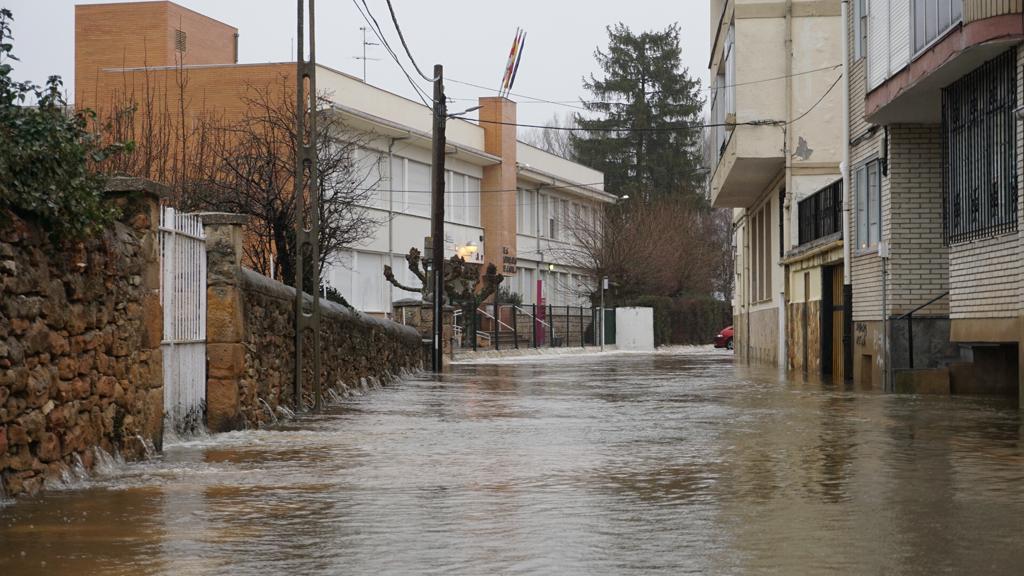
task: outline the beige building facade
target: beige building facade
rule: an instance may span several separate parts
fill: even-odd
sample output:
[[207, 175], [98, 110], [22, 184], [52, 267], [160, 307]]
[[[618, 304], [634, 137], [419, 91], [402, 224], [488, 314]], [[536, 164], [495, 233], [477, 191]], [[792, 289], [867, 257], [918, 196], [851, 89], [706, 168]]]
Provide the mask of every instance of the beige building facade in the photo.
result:
[[712, 0], [711, 123], [706, 140], [712, 205], [733, 210], [733, 249], [735, 257], [734, 344], [738, 361], [774, 365], [809, 374], [839, 376], [845, 365], [843, 349], [843, 309], [842, 174], [842, 61], [840, 1], [790, 1]]

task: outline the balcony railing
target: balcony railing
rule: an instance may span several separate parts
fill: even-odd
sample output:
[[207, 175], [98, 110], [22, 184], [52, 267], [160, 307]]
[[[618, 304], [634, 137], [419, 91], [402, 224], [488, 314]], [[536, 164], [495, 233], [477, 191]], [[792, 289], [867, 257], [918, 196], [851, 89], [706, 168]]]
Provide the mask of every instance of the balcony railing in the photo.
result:
[[799, 229], [799, 244], [803, 245], [837, 233], [841, 231], [842, 210], [843, 181], [840, 179], [815, 193], [811, 196], [799, 202], [798, 207]]

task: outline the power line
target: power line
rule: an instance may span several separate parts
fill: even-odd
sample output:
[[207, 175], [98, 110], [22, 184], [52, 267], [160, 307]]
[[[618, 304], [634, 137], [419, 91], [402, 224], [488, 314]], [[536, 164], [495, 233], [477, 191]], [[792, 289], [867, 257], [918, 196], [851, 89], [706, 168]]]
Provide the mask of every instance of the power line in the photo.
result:
[[[362, 0], [363, 6], [360, 6], [360, 0], [353, 0], [353, 3], [373, 33], [381, 42], [387, 52], [395, 62], [414, 90], [418, 97], [425, 106], [431, 107], [432, 98], [418, 85], [411, 75], [405, 68], [387, 40], [379, 26], [376, 21], [369, 9], [369, 7], [364, 0]], [[362, 8], [365, 7], [366, 13]]]
[[828, 95], [835, 87], [843, 77], [841, 73], [829, 88], [819, 99], [814, 105], [802, 114], [788, 123], [789, 126], [804, 118], [818, 106]]
[[648, 133], [669, 132], [724, 127], [749, 126], [785, 126], [790, 125], [804, 118], [820, 105], [836, 86], [842, 78], [841, 73], [815, 104], [798, 117], [790, 121], [759, 120], [743, 122], [721, 123], [689, 123], [678, 125], [643, 128], [624, 126], [617, 126], [586, 128], [582, 127], [547, 125], [516, 123], [477, 119], [478, 123], [501, 125], [559, 131], [578, 132], [609, 132]]
[[413, 66], [423, 79], [429, 82], [434, 82], [438, 79], [429, 77], [422, 72], [415, 60], [407, 44], [400, 26], [394, 9], [391, 0], [385, 0], [389, 9], [393, 23], [403, 46], [408, 57]]
[[[791, 74], [737, 83], [704, 87], [700, 90], [707, 92], [729, 88], [753, 85], [787, 79], [824, 71], [839, 69], [843, 64], [837, 64], [794, 73]], [[608, 102], [593, 100], [553, 100], [512, 92], [512, 96], [528, 99], [532, 101], [523, 103], [541, 103], [562, 106], [587, 111], [591, 111], [584, 105], [591, 104], [602, 104], [621, 105], [630, 103], [620, 101]], [[497, 91], [496, 89], [473, 83], [449, 78], [450, 82], [490, 91]], [[459, 99], [463, 101], [472, 99]]]

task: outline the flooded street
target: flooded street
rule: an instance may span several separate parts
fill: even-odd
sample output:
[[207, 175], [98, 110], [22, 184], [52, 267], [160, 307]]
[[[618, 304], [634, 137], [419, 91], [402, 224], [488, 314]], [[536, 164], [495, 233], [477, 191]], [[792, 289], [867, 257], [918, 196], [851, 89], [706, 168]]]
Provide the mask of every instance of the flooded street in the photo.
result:
[[275, 430], [234, 433], [168, 447], [158, 461], [107, 468], [90, 481], [0, 508], [0, 574], [631, 574], [1019, 574], [1024, 568], [1024, 452], [1020, 417], [1015, 404], [992, 399], [894, 396], [818, 384], [783, 382], [776, 373], [735, 368], [728, 353], [678, 350], [650, 355], [612, 355], [522, 359], [501, 364], [457, 366], [438, 382], [426, 377], [368, 393], [327, 411]]

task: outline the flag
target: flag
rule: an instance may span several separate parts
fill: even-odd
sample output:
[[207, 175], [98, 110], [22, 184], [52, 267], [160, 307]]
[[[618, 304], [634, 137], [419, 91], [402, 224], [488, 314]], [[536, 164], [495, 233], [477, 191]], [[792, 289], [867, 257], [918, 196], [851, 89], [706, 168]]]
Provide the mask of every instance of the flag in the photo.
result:
[[508, 88], [512, 76], [519, 44], [520, 40], [521, 30], [517, 27], [516, 37], [511, 48], [500, 90], [499, 91], [499, 96], [506, 89]]
[[506, 94], [510, 93], [512, 88], [514, 85], [525, 47], [526, 36], [526, 32], [524, 31], [520, 40], [518, 49], [518, 53], [506, 93]]

